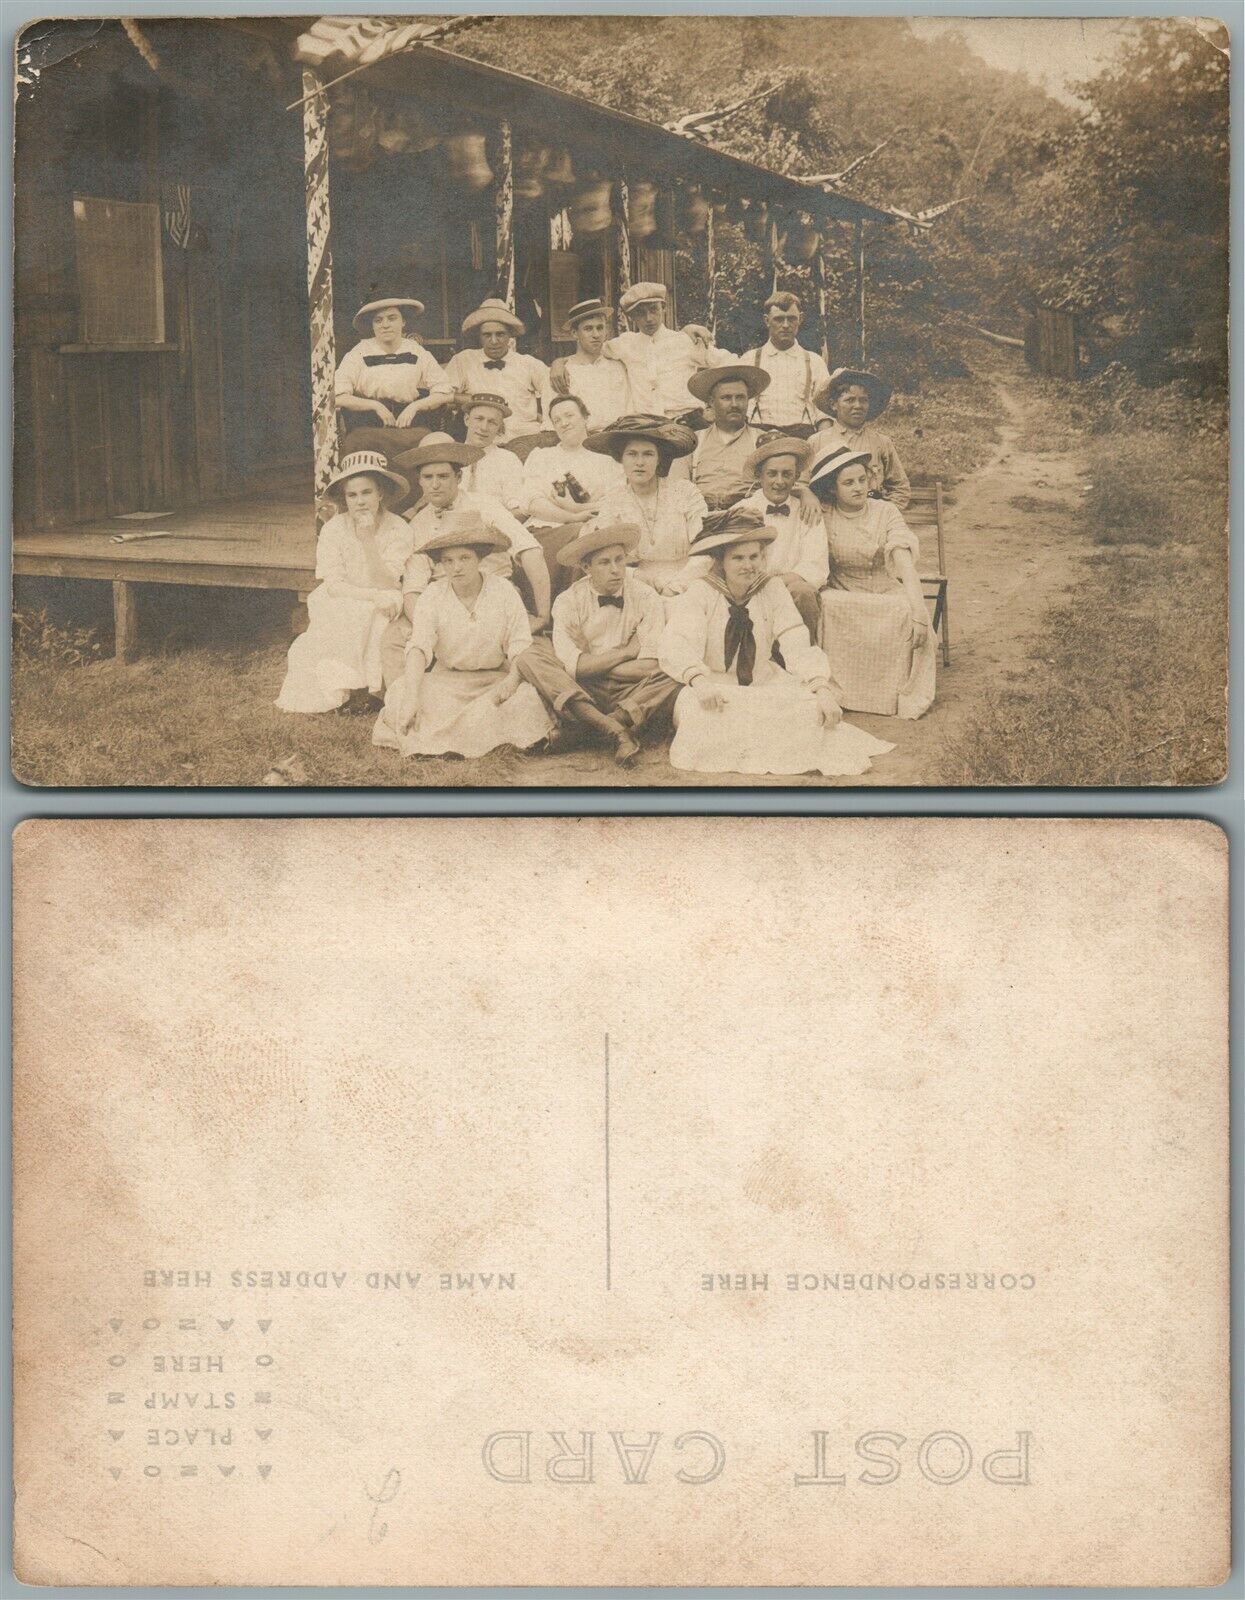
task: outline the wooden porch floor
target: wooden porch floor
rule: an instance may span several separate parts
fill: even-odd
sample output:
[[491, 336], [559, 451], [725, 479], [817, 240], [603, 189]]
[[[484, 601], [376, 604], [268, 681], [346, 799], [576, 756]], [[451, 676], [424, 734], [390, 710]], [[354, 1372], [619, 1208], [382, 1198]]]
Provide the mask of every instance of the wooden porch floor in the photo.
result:
[[[207, 507], [140, 518], [120, 517], [43, 532], [16, 532], [12, 543], [15, 576], [83, 578], [130, 583], [163, 583], [308, 591], [314, 584], [316, 522], [310, 492], [285, 488], [227, 501]], [[119, 544], [113, 541], [122, 535], [141, 535]]]

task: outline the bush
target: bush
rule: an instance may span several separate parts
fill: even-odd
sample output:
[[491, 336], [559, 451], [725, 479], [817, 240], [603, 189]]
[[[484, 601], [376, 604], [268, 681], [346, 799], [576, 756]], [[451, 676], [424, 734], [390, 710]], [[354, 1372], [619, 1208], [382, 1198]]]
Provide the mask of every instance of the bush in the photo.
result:
[[12, 614], [12, 646], [15, 657], [53, 667], [68, 668], [85, 665], [101, 658], [106, 650], [97, 628], [58, 623], [50, 619], [46, 607], [38, 610], [14, 610]]

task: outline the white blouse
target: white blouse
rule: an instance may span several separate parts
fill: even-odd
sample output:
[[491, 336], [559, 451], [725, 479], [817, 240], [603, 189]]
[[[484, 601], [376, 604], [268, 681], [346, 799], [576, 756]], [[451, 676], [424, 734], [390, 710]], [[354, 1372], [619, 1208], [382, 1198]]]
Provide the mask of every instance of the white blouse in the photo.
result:
[[421, 397], [421, 390], [448, 400], [453, 392], [453, 386], [446, 372], [429, 352], [413, 338], [403, 338], [395, 351], [387, 352], [375, 338], [365, 338], [346, 353], [336, 367], [335, 393], [338, 398], [349, 395], [384, 401], [402, 408]]
[[625, 475], [619, 463], [609, 456], [585, 449], [569, 450], [560, 444], [554, 446], [537, 448], [529, 454], [523, 470], [523, 507], [539, 519], [539, 513], [535, 509], [535, 498], [542, 496], [556, 499], [555, 488], [570, 472], [593, 500], [599, 501], [612, 492], [625, 487]]
[[409, 524], [391, 511], [382, 514], [375, 538], [375, 550], [380, 559], [380, 572], [376, 567], [365, 546], [355, 532], [350, 515], [342, 511], [329, 519], [320, 530], [316, 550], [316, 577], [327, 584], [340, 583], [360, 587], [398, 589], [404, 566], [414, 548], [414, 538]]
[[[661, 670], [684, 685], [703, 674], [735, 676], [737, 662], [727, 669], [725, 659], [725, 635], [730, 613], [728, 600], [718, 587], [699, 578], [670, 604], [659, 659]], [[770, 578], [745, 602], [752, 622], [756, 651], [753, 681], [759, 684], [775, 677], [782, 670], [772, 659], [773, 644], [778, 643], [787, 671], [809, 686], [831, 685], [829, 662], [821, 649], [813, 645], [786, 586], [777, 578]]]
[[470, 609], [453, 589], [449, 578], [436, 579], [420, 596], [413, 610], [411, 634], [405, 651], [420, 650], [428, 663], [435, 659], [439, 668], [463, 671], [499, 670], [531, 647], [532, 638], [526, 612], [516, 589], [507, 580], [485, 575], [480, 591]]
[[[601, 503], [600, 520], [605, 523], [619, 521], [640, 526], [641, 536], [635, 556], [640, 573], [652, 581], [661, 583], [690, 576], [685, 571], [690, 545], [700, 530], [707, 512], [707, 505], [699, 489], [692, 482], [667, 478], [658, 480], [657, 496], [647, 499], [636, 496], [628, 485], [608, 494]], [[702, 558], [692, 567], [692, 573], [705, 564]]]

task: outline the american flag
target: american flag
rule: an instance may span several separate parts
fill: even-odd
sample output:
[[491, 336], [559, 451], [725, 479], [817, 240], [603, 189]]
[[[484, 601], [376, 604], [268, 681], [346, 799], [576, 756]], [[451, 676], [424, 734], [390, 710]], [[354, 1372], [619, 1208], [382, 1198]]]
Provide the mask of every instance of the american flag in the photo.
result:
[[173, 202], [164, 209], [163, 216], [164, 225], [170, 239], [178, 248], [184, 251], [189, 248], [192, 229], [190, 203], [190, 186], [179, 183], [175, 189]]

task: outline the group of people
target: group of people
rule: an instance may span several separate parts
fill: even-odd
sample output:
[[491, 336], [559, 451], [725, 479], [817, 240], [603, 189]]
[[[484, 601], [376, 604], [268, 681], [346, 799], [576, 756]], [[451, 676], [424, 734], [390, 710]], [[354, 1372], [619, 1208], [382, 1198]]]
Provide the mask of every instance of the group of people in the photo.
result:
[[327, 489], [334, 511], [320, 531], [308, 629], [293, 642], [278, 706], [292, 712], [375, 711], [373, 742], [408, 755], [480, 755], [500, 746], [555, 752], [587, 738], [607, 740], [619, 765], [633, 763], [645, 738], [675, 726], [669, 759], [677, 769], [713, 773], [858, 775], [891, 746], [843, 720], [843, 710], [918, 717], [934, 700], [935, 643], [917, 569], [918, 541], [902, 517], [911, 488], [892, 440], [875, 425], [891, 394], [878, 374], [827, 365], [798, 342], [800, 304], [792, 293], [774, 293], [765, 304], [766, 342], [739, 357], [714, 345], [708, 328], [667, 328], [665, 285], [637, 283], [620, 300], [630, 329], [612, 336], [612, 312], [599, 298], [582, 301], [567, 313], [577, 348], [548, 366], [514, 347], [525, 328], [501, 300], [486, 300], [462, 322], [468, 345], [442, 367], [413, 335], [418, 300], [373, 300], [355, 315], [361, 340], [338, 364], [337, 402], [345, 430], [342, 465]]

